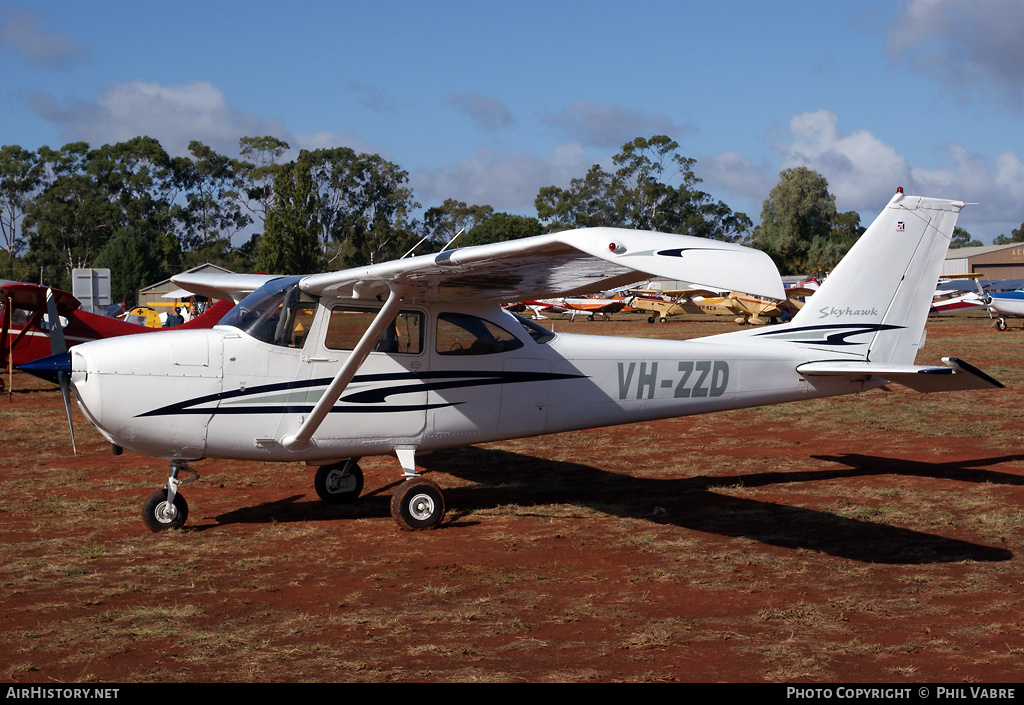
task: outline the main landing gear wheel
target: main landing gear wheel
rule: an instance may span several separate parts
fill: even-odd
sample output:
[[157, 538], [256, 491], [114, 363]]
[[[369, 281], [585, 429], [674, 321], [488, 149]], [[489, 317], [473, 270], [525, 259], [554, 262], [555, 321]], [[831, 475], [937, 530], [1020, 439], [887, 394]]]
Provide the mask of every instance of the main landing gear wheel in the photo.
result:
[[405, 530], [424, 530], [436, 528], [443, 519], [445, 512], [445, 505], [442, 491], [434, 482], [420, 478], [414, 478], [405, 481], [394, 493], [391, 504], [391, 513], [398, 526]]
[[1001, 331], [1005, 331], [1008, 327], [1004, 318], [998, 318], [995, 323], [994, 326], [997, 330]]
[[164, 488], [152, 493], [145, 502], [142, 509], [142, 518], [147, 527], [154, 532], [180, 528], [186, 523], [188, 512], [187, 502], [181, 494], [175, 494], [173, 502], [167, 502], [168, 489]]
[[363, 473], [355, 461], [351, 460], [346, 460], [338, 463], [319, 467], [314, 478], [314, 488], [320, 499], [329, 504], [340, 504], [353, 501], [358, 498], [362, 490], [364, 482]]

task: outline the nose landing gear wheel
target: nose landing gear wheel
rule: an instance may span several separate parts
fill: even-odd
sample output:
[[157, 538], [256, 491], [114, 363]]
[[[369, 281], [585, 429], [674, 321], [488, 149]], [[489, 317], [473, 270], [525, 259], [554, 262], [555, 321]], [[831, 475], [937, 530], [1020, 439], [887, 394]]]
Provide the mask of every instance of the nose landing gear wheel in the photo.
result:
[[339, 463], [319, 467], [314, 478], [314, 488], [321, 500], [329, 504], [339, 504], [351, 502], [358, 498], [364, 483], [364, 476], [358, 465], [353, 460], [346, 460]]
[[164, 488], [153, 492], [144, 503], [142, 510], [142, 518], [147, 527], [154, 532], [158, 532], [170, 529], [181, 528], [186, 522], [188, 514], [188, 506], [182, 494], [176, 494], [172, 503], [167, 501], [168, 490]]
[[405, 530], [425, 530], [434, 528], [440, 524], [445, 514], [445, 506], [442, 490], [430, 480], [415, 478], [406, 481], [398, 488], [392, 498], [391, 513], [399, 527]]

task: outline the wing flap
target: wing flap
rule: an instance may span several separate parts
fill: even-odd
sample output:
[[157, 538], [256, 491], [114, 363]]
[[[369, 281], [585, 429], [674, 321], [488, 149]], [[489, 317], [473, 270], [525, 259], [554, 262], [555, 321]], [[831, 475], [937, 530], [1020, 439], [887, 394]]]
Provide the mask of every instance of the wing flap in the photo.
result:
[[943, 358], [944, 366], [897, 365], [850, 362], [812, 362], [798, 366], [796, 371], [808, 376], [837, 376], [846, 377], [852, 380], [867, 380], [872, 378], [884, 382], [895, 382], [924, 393], [1002, 388], [1004, 385], [975, 367], [957, 358]]

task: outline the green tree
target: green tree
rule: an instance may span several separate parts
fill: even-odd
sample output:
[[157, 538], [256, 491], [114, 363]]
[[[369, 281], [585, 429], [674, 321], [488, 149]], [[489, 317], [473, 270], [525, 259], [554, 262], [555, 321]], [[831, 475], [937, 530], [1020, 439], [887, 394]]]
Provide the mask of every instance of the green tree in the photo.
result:
[[42, 176], [42, 168], [35, 153], [23, 149], [19, 146], [10, 145], [0, 148], [0, 237], [8, 254], [10, 279], [15, 280], [15, 265], [17, 257], [25, 247], [25, 240], [18, 222], [23, 219], [26, 206], [34, 196], [41, 182]]
[[678, 154], [679, 145], [665, 135], [648, 138], [639, 137], [625, 144], [613, 160], [618, 169], [612, 175], [598, 165], [593, 165], [584, 178], [572, 179], [568, 190], [552, 186], [541, 188], [535, 203], [539, 217], [548, 231], [587, 227], [611, 226], [691, 235], [736, 242], [753, 224], [745, 214], [735, 213], [726, 205], [696, 187], [701, 181], [692, 170], [696, 161]]
[[39, 196], [26, 206], [23, 227], [30, 234], [27, 260], [34, 270], [41, 271], [43, 278], [54, 286], [68, 289], [73, 268], [90, 267], [94, 258], [116, 229], [125, 224], [124, 211], [104, 182], [88, 171], [89, 151], [87, 143], [80, 142], [66, 145], [58, 152], [43, 146], [39, 151], [46, 186]]
[[111, 289], [112, 300], [122, 300], [127, 308], [137, 305], [138, 291], [144, 286], [166, 278], [168, 273], [164, 268], [164, 256], [159, 244], [148, 234], [136, 227], [126, 226], [119, 229], [99, 253], [95, 261], [95, 266], [110, 269]]
[[202, 142], [192, 141], [189, 145], [190, 159], [184, 159], [178, 162], [185, 194], [185, 205], [182, 210], [183, 231], [181, 237], [183, 249], [188, 250], [205, 247], [219, 240], [224, 247], [229, 247], [232, 236], [253, 222], [253, 218], [243, 211], [240, 193], [243, 183], [240, 163], [216, 152]]
[[624, 222], [617, 211], [618, 195], [622, 188], [619, 180], [595, 163], [583, 178], [572, 179], [568, 189], [551, 186], [541, 188], [535, 202], [538, 215], [547, 232], [555, 232], [569, 229], [606, 226], [621, 226]]
[[350, 267], [361, 266], [401, 257], [417, 241], [409, 220], [411, 212], [420, 205], [414, 201], [411, 189], [407, 187], [408, 174], [396, 165], [383, 159], [378, 155], [358, 154], [347, 147], [327, 150], [301, 151], [298, 161], [310, 171], [318, 195], [320, 211], [319, 219], [321, 247], [331, 266]]
[[953, 249], [968, 247], [975, 247], [982, 246], [981, 242], [972, 238], [969, 232], [959, 227], [955, 227], [949, 247]]
[[499, 212], [487, 218], [473, 228], [458, 241], [460, 246], [468, 246], [513, 240], [542, 234], [542, 227], [540, 222], [535, 218]]
[[259, 219], [260, 223], [264, 223], [273, 201], [273, 184], [278, 171], [281, 167], [281, 159], [290, 147], [287, 142], [270, 136], [244, 137], [239, 140], [240, 153], [245, 159], [238, 162], [237, 171], [242, 181], [242, 191], [245, 206]]
[[834, 267], [861, 233], [858, 216], [852, 212], [838, 214], [835, 207], [835, 197], [829, 193], [827, 179], [804, 166], [781, 171], [779, 183], [772, 189], [763, 205], [760, 224], [754, 231], [751, 244], [769, 254], [783, 274], [802, 274], [827, 271]]
[[256, 269], [262, 272], [287, 275], [323, 272], [324, 259], [319, 244], [320, 225], [319, 221], [320, 205], [314, 182], [306, 164], [288, 163], [279, 170], [273, 184], [275, 200], [266, 217], [264, 232], [256, 249]]
[[494, 215], [494, 209], [488, 205], [473, 205], [469, 206], [464, 202], [448, 198], [442, 205], [428, 209], [424, 215], [424, 227], [431, 240], [438, 246], [445, 246], [461, 232], [463, 233], [456, 246], [464, 246], [466, 234]]
[[1024, 242], [1024, 222], [1020, 227], [1011, 231], [1011, 235], [1007, 236], [1002, 234], [993, 239], [993, 244], [998, 245], [1010, 244], [1020, 242]]

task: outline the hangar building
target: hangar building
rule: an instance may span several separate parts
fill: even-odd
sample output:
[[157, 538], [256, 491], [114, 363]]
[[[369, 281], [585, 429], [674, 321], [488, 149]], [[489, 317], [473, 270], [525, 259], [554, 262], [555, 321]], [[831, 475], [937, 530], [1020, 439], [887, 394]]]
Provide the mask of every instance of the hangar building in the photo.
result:
[[942, 271], [942, 275], [981, 273], [982, 278], [994, 280], [1024, 279], [1024, 243], [1011, 243], [1013, 244], [958, 248], [948, 250]]

